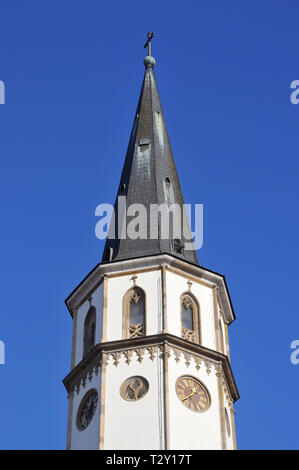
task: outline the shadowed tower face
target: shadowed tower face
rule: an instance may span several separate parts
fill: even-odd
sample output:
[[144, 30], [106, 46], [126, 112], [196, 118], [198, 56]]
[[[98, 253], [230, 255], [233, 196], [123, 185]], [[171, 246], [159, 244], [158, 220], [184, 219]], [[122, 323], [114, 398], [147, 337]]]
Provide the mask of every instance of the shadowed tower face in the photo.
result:
[[[115, 206], [115, 239], [107, 239], [103, 255], [102, 262], [117, 260], [122, 260], [145, 256], [167, 253], [181, 258], [192, 263], [198, 264], [196, 253], [192, 242], [193, 249], [186, 249], [186, 243], [192, 241], [189, 222], [183, 207], [184, 202], [171, 148], [154, 74], [155, 59], [151, 56], [147, 56], [144, 61], [145, 67], [145, 72], [141, 91], [117, 195]], [[130, 222], [137, 217], [142, 217], [142, 227], [132, 222], [140, 236], [133, 235], [134, 239], [130, 236]], [[136, 210], [124, 219], [122, 208], [125, 201], [127, 209], [134, 204], [141, 204], [143, 208], [136, 206]], [[121, 233], [126, 233], [127, 237], [122, 239]]]

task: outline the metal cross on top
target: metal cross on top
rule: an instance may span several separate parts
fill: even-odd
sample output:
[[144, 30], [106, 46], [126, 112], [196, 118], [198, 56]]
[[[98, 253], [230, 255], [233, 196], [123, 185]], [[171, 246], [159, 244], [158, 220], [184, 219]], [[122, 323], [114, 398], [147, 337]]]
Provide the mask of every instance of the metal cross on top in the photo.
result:
[[148, 37], [146, 44], [145, 42], [144, 48], [148, 47], [148, 55], [151, 56], [151, 42], [153, 38], [155, 33], [153, 32], [148, 32], [147, 35], [147, 39]]

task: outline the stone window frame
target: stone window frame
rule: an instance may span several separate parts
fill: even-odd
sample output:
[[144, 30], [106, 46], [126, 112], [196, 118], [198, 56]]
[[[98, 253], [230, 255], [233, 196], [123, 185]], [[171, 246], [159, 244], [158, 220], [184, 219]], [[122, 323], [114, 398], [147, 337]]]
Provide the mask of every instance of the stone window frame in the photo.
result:
[[[146, 304], [147, 306], [146, 298], [146, 294], [144, 290], [139, 286], [135, 285], [126, 291], [123, 297], [123, 312], [122, 331], [122, 335], [123, 339], [128, 339], [138, 337], [142, 337], [146, 336], [146, 329], [147, 325], [146, 324], [147, 311]], [[136, 336], [130, 334], [129, 328], [130, 326], [130, 305], [132, 297], [134, 294], [136, 289], [142, 291], [144, 298], [144, 321], [142, 325], [142, 335], [138, 334], [136, 329]]]
[[[182, 338], [195, 344], [201, 344], [201, 323], [200, 306], [198, 301], [196, 297], [189, 291], [182, 293], [180, 299], [180, 318], [181, 334]], [[193, 330], [189, 330], [183, 327], [182, 308], [183, 301], [186, 297], [191, 302], [193, 313]]]
[[[91, 304], [87, 313], [84, 321], [83, 336], [83, 358], [87, 356], [91, 349], [95, 346], [96, 342], [96, 325], [97, 321], [96, 316], [96, 308], [93, 306]], [[90, 327], [93, 327], [93, 334], [94, 338], [93, 344], [91, 344], [90, 339], [91, 335], [90, 334]], [[90, 326], [86, 323], [91, 323], [91, 325]], [[89, 318], [92, 317], [91, 319]]]
[[173, 203], [174, 205], [174, 195], [173, 188], [171, 180], [167, 175], [163, 180], [163, 185], [165, 204], [166, 202], [167, 207], [170, 207]]

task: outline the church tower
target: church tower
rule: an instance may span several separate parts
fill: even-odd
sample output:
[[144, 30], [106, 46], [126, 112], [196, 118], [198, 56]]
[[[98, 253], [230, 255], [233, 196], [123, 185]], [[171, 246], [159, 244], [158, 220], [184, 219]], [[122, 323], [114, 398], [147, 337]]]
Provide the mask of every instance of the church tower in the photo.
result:
[[[144, 61], [145, 71], [143, 82], [115, 204], [114, 230], [117, 236], [107, 238], [102, 260], [67, 298], [66, 303], [73, 320], [71, 370], [64, 380], [69, 402], [67, 440], [67, 449], [161, 449], [236, 449], [234, 403], [239, 397], [230, 363], [228, 326], [235, 318], [224, 276], [199, 266], [195, 249], [186, 248], [191, 238], [191, 230], [183, 215], [183, 198], [154, 76], [155, 59], [151, 56], [149, 35], [149, 52]], [[127, 209], [132, 206], [145, 209], [143, 220], [147, 228], [155, 222], [151, 208], [162, 205], [176, 208], [167, 223], [176, 220], [183, 230], [179, 236], [170, 227], [168, 238], [163, 236], [163, 214], [155, 225], [154, 236], [128, 237], [129, 225], [124, 214], [124, 203]]]

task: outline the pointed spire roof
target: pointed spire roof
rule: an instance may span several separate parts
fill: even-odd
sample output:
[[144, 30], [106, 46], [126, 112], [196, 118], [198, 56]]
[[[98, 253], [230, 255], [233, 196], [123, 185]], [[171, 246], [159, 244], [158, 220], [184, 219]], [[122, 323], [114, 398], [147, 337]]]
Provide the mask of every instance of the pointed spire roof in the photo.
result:
[[[151, 205], [166, 205], [177, 204], [182, 211], [184, 202], [171, 148], [154, 74], [155, 59], [149, 54], [144, 60], [145, 72], [141, 91], [118, 190], [115, 206], [115, 239], [107, 238], [103, 255], [102, 262], [121, 260], [166, 253], [176, 256], [192, 263], [198, 264], [196, 250], [186, 250], [183, 229], [179, 239], [170, 229], [170, 235], [167, 239], [161, 235], [161, 219], [159, 219], [156, 238], [150, 237], [150, 224], [152, 224]], [[122, 238], [118, 221], [121, 210], [119, 197], [126, 202], [127, 209], [133, 204], [142, 204], [146, 209], [147, 239]], [[135, 218], [138, 213], [132, 217], [128, 215], [126, 219], [126, 227], [128, 228], [131, 220]], [[188, 221], [186, 231], [190, 230]]]

